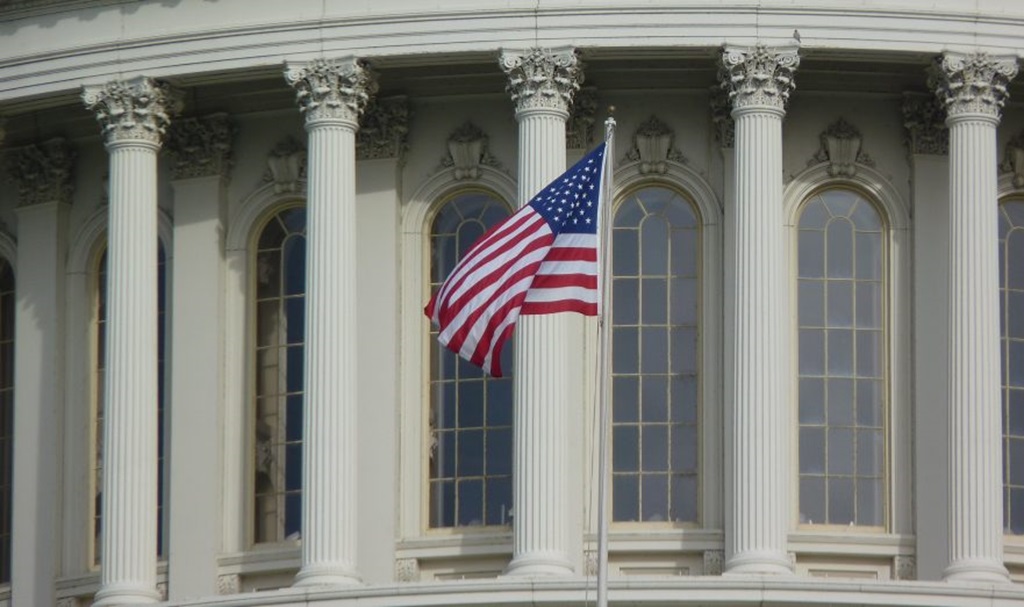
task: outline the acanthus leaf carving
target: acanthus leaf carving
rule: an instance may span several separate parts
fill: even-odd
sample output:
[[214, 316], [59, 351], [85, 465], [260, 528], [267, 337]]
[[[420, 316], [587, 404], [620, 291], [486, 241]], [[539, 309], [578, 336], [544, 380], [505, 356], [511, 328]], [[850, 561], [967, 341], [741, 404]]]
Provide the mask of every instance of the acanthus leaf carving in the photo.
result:
[[984, 53], [966, 53], [946, 52], [937, 58], [929, 73], [929, 85], [944, 104], [949, 118], [967, 114], [982, 114], [991, 116], [998, 120], [1003, 106], [1008, 98], [1008, 84], [1016, 76], [1018, 68], [1016, 57], [994, 57]]
[[712, 122], [714, 126], [714, 135], [723, 149], [733, 149], [735, 142], [735, 122], [731, 114], [731, 107], [728, 94], [723, 87], [717, 86], [711, 88], [710, 102]]
[[395, 579], [399, 582], [416, 582], [420, 581], [419, 561], [415, 558], [401, 558], [395, 560]]
[[365, 160], [389, 158], [402, 158], [407, 148], [407, 138], [409, 129], [410, 107], [408, 97], [399, 96], [371, 101], [363, 114], [356, 141], [357, 160]]
[[580, 90], [575, 98], [570, 116], [566, 124], [567, 149], [588, 149], [593, 145], [595, 132], [597, 104], [597, 90], [593, 87], [588, 87]]
[[902, 109], [903, 119], [906, 132], [905, 143], [910, 154], [948, 155], [949, 147], [949, 131], [945, 124], [946, 113], [944, 104], [934, 95], [911, 94], [905, 94]]
[[752, 106], [767, 106], [784, 110], [795, 84], [794, 75], [800, 61], [797, 46], [769, 47], [760, 44], [750, 48], [725, 46], [721, 56], [719, 70], [719, 78], [733, 108]]
[[221, 175], [226, 177], [232, 165], [231, 144], [236, 130], [227, 114], [218, 113], [202, 117], [192, 117], [175, 121], [168, 130], [167, 141], [164, 148], [172, 162], [172, 176], [176, 179]]
[[19, 206], [29, 206], [37, 204], [54, 202], [66, 204], [71, 204], [73, 189], [72, 177], [76, 153], [72, 145], [64, 138], [55, 138], [40, 144], [27, 146], [11, 150], [6, 154], [6, 169], [12, 181], [16, 183], [19, 195]]
[[664, 122], [652, 115], [649, 119], [639, 125], [633, 136], [633, 146], [625, 155], [626, 160], [640, 163], [639, 169], [641, 174], [665, 174], [668, 170], [668, 161], [684, 164], [688, 161], [678, 150], [673, 147], [675, 132]]
[[318, 58], [306, 64], [287, 64], [285, 71], [285, 79], [296, 91], [297, 102], [308, 123], [324, 120], [342, 120], [357, 124], [372, 97], [378, 90], [376, 75], [364, 60], [352, 56], [336, 60]]
[[237, 594], [241, 592], [240, 576], [237, 574], [223, 574], [218, 576], [217, 583], [217, 591], [218, 595], [224, 595]]
[[172, 117], [181, 110], [182, 102], [180, 93], [168, 84], [151, 78], [139, 77], [129, 80], [108, 82], [104, 85], [83, 87], [82, 99], [87, 108], [95, 112], [103, 135], [108, 144], [123, 140], [141, 140], [160, 145]]
[[556, 109], [566, 111], [572, 106], [574, 96], [580, 88], [583, 81], [583, 67], [575, 48], [544, 49], [536, 47], [525, 50], [502, 50], [499, 62], [508, 79], [507, 90], [516, 106], [517, 111], [536, 109]]

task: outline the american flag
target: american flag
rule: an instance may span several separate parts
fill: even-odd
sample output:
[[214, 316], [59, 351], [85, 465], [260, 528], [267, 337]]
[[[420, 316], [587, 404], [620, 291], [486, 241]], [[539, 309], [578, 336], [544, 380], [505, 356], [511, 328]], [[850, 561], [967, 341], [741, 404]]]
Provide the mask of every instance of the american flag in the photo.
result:
[[606, 144], [601, 144], [550, 184], [517, 212], [489, 230], [469, 249], [427, 304], [424, 312], [438, 328], [440, 343], [494, 377], [501, 377], [500, 350], [512, 333], [519, 314], [534, 315], [571, 311], [592, 316], [598, 314], [598, 208], [602, 199]]

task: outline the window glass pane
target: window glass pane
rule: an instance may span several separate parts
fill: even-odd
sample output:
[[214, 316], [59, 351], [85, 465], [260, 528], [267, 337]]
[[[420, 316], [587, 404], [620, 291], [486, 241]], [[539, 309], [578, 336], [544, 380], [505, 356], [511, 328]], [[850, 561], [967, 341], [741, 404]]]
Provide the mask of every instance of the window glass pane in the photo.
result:
[[[436, 343], [436, 331], [432, 326], [430, 337], [431, 348], [430, 379], [431, 384], [429, 456], [430, 527], [505, 525], [510, 523], [512, 451], [512, 377], [489, 378], [479, 369]], [[463, 254], [489, 229], [509, 216], [509, 207], [503, 202], [485, 192], [464, 192], [446, 200], [439, 207], [431, 225], [430, 248], [432, 290], [436, 288], [451, 272]], [[503, 348], [501, 358], [506, 364], [513, 359], [513, 341], [509, 340]]]
[[[807, 202], [801, 211], [800, 228], [825, 226], [823, 231], [798, 230], [798, 270], [800, 497], [800, 512], [802, 524], [859, 525], [882, 525], [885, 517], [882, 505], [885, 447], [884, 392], [885, 367], [883, 302], [884, 292], [884, 223], [875, 206], [852, 190], [828, 190]], [[826, 280], [806, 280], [824, 275]]]
[[[613, 228], [615, 232], [614, 269], [616, 284], [623, 285], [614, 290], [613, 367], [613, 486], [616, 521], [641, 520], [652, 522], [675, 520], [695, 520], [697, 511], [698, 397], [699, 390], [698, 331], [700, 284], [700, 235], [693, 206], [673, 190], [661, 186], [638, 190], [618, 210]], [[674, 480], [684, 473], [691, 485]], [[621, 495], [625, 491], [634, 492], [631, 496]], [[639, 276], [639, 282], [626, 277]], [[638, 250], [641, 263], [635, 262]]]
[[256, 335], [255, 404], [254, 444], [256, 465], [254, 472], [254, 518], [253, 538], [255, 542], [274, 542], [297, 538], [301, 525], [304, 337], [305, 325], [305, 208], [291, 207], [278, 212], [266, 222], [257, 236], [259, 250], [253, 253], [257, 302], [254, 307]]

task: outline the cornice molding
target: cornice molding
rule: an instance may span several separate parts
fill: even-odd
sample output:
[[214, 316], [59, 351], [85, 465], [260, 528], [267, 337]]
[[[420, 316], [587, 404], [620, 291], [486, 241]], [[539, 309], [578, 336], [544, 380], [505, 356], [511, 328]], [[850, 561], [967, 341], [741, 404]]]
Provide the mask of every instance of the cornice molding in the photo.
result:
[[367, 62], [352, 56], [339, 59], [318, 58], [308, 63], [286, 63], [285, 79], [296, 91], [296, 99], [301, 111], [305, 116], [307, 125], [323, 120], [340, 120], [357, 124], [372, 97], [378, 90], [377, 78]]
[[182, 101], [180, 93], [164, 82], [145, 77], [138, 77], [128, 80], [114, 80], [103, 85], [83, 87], [81, 97], [87, 109], [94, 111], [107, 144], [130, 140], [146, 141], [157, 145], [161, 143], [172, 116], [181, 111]]
[[73, 172], [76, 155], [74, 147], [64, 138], [55, 138], [37, 145], [31, 145], [10, 150], [6, 153], [5, 162], [9, 178], [16, 184], [19, 196], [19, 207], [23, 207], [46, 203], [71, 204], [73, 191]]
[[506, 49], [501, 51], [499, 62], [502, 69], [508, 77], [507, 91], [515, 104], [517, 112], [541, 109], [555, 110], [568, 112], [572, 106], [574, 97], [583, 82], [583, 66], [575, 49], [571, 47], [548, 49], [534, 48], [520, 50]]
[[220, 175], [226, 177], [233, 163], [232, 154], [232, 140], [237, 130], [226, 113], [219, 113], [201, 117], [192, 117], [175, 121], [169, 128], [164, 148], [172, 162], [172, 174], [174, 179], [182, 179]]

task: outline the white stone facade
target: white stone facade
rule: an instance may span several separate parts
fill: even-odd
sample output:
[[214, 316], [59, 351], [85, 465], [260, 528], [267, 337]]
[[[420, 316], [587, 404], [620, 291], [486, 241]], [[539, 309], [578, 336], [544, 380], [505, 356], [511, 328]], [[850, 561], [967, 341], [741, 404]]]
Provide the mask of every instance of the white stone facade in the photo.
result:
[[[9, 0], [0, 6], [0, 369], [0, 500], [0, 605], [295, 605], [580, 604], [594, 598], [596, 555], [596, 322], [573, 315], [525, 318], [504, 366], [516, 369], [505, 384], [445, 366], [422, 311], [445, 258], [444, 238], [516, 208], [596, 144], [609, 113], [616, 118], [614, 208], [663, 194], [687, 212], [665, 220], [669, 261], [644, 258], [647, 219], [620, 225], [623, 243], [636, 234], [636, 272], [615, 270], [638, 316], [612, 323], [626, 329], [612, 379], [635, 389], [634, 415], [613, 406], [613, 520], [610, 526], [610, 601], [621, 605], [1011, 605], [1024, 599], [1024, 420], [1024, 295], [1024, 266], [1016, 266], [1013, 205], [1024, 207], [1024, 6], [1018, 0], [914, 0], [597, 2], [325, 1]], [[836, 192], [849, 204], [851, 275], [806, 255], [818, 229], [825, 252], [843, 235], [809, 226], [806, 211], [815, 200], [838, 216]], [[852, 294], [849, 326], [824, 298], [827, 321], [808, 320], [805, 288]], [[804, 404], [814, 383], [828, 386], [820, 421]], [[651, 373], [667, 386], [663, 414], [652, 404]], [[450, 235], [439, 227], [456, 206], [464, 216]], [[681, 339], [657, 351], [644, 349], [663, 333]], [[636, 461], [614, 455], [616, 440], [636, 448]], [[847, 336], [855, 372], [838, 369]], [[649, 292], [652, 276], [682, 290]], [[821, 333], [824, 361], [807, 360]], [[852, 385], [848, 411], [840, 404], [843, 381]], [[670, 217], [651, 202], [642, 217]], [[822, 435], [820, 463], [810, 445]]]

